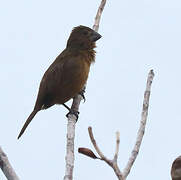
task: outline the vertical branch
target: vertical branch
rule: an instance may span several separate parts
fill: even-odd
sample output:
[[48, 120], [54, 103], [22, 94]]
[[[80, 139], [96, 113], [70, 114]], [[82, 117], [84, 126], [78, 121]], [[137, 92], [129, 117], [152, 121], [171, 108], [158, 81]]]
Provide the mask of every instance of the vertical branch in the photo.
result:
[[73, 179], [72, 175], [73, 177], [74, 160], [74, 143], [75, 133], [75, 129], [76, 117], [73, 115], [69, 115], [70, 118], [68, 118], [67, 131], [67, 139], [66, 156], [66, 170], [64, 178], [64, 180], [71, 180]]
[[[70, 115], [68, 116], [67, 133], [67, 137], [66, 154], [66, 169], [65, 173], [64, 180], [72, 180], [73, 178], [74, 159], [74, 145], [75, 133], [75, 129], [76, 119], [74, 115]], [[102, 0], [97, 12], [94, 25], [93, 24], [93, 29], [98, 32], [100, 20], [106, 1], [107, 0]], [[72, 109], [76, 111], [80, 110], [79, 109], [79, 106], [82, 99], [82, 96], [78, 95], [73, 99], [73, 102], [71, 108]], [[85, 90], [85, 87], [84, 88]]]
[[151, 86], [154, 77], [154, 73], [153, 70], [150, 70], [147, 81], [146, 88], [144, 95], [143, 107], [142, 112], [140, 126], [139, 130], [138, 130], [136, 142], [131, 154], [131, 155], [125, 168], [123, 172], [124, 177], [126, 178], [128, 175], [133, 164], [136, 159], [137, 155], [138, 155], [141, 144], [145, 130], [145, 126], [146, 126], [148, 112], [149, 102]]
[[94, 26], [93, 24], [93, 29], [97, 32], [99, 28], [100, 21], [102, 13], [104, 9], [106, 2], [106, 0], [102, 0], [97, 12], [95, 19]]
[[[71, 114], [68, 115], [67, 132], [67, 138], [66, 155], [66, 170], [64, 178], [64, 180], [72, 180], [73, 178], [74, 159], [74, 145], [75, 133], [75, 129], [76, 119], [75, 115]], [[71, 107], [71, 109], [73, 109], [78, 112], [79, 111], [79, 107], [82, 96], [81, 95], [77, 95], [78, 98], [80, 98], [80, 101], [74, 101], [74, 99]]]
[[120, 134], [117, 130], [116, 135], [116, 148], [114, 157], [113, 161], [117, 163], [118, 155], [119, 151], [120, 139]]
[[19, 180], [19, 179], [12, 167], [9, 161], [7, 156], [3, 151], [1, 147], [0, 148], [0, 167], [4, 174], [8, 180]]

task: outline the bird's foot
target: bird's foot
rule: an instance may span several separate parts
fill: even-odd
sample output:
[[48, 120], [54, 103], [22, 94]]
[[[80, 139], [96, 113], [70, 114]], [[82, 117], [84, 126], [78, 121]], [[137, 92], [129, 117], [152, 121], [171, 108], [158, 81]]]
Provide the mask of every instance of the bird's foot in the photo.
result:
[[75, 115], [76, 119], [76, 123], [77, 122], [79, 115], [79, 111], [77, 111], [70, 109], [69, 113], [67, 113], [66, 117], [69, 118], [67, 117], [71, 114]]
[[65, 103], [61, 104], [67, 109], [68, 109], [70, 112], [71, 108], [69, 108]]
[[82, 97], [85, 103], [86, 99], [84, 94], [85, 92], [84, 88], [83, 91], [82, 89], [79, 93]]

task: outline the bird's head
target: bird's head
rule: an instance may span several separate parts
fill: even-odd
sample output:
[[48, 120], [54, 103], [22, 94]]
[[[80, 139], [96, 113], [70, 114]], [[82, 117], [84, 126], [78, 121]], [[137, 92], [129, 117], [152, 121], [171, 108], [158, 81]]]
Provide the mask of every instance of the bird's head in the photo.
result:
[[101, 36], [101, 35], [92, 29], [88, 27], [80, 25], [80, 26], [74, 28], [71, 33], [67, 43], [67, 47], [70, 48], [80, 49], [82, 50], [91, 49], [95, 48], [95, 42], [102, 37]]

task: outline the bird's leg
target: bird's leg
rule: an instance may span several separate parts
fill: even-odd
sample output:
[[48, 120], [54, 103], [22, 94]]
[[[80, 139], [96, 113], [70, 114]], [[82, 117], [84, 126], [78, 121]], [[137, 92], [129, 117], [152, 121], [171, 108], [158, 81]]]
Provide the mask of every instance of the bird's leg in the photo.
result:
[[[68, 115], [71, 114], [75, 115], [76, 117], [76, 122], [78, 119], [79, 115], [79, 111], [74, 110], [70, 108], [65, 104], [62, 105], [65, 107], [69, 110], [69, 112], [66, 116], [68, 119]], [[78, 93], [78, 95], [79, 93], [82, 97], [85, 103], [86, 99], [84, 95], [85, 91], [85, 88]]]
[[84, 97], [85, 89], [82, 90], [78, 93], [82, 96], [82, 97], [85, 103], [86, 99], [85, 96]]
[[72, 109], [70, 109], [69, 113], [66, 114], [67, 119], [69, 115], [72, 114], [76, 116], [76, 122], [77, 122], [79, 115], [79, 111], [76, 111]]
[[72, 114], [76, 116], [76, 121], [77, 121], [79, 116], [79, 112], [74, 110], [70, 108], [64, 103], [62, 105], [67, 109], [69, 110], [69, 113], [66, 114], [67, 119], [68, 117], [69, 116], [67, 115]]
[[69, 108], [65, 103], [61, 104], [67, 109], [68, 109], [70, 112], [71, 108]]

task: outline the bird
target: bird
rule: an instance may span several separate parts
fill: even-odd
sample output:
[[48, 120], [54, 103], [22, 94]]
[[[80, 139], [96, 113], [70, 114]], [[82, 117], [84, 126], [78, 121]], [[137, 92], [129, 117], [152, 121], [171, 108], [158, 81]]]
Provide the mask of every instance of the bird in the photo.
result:
[[57, 57], [54, 61], [49, 67], [44, 74], [40, 83], [39, 89], [36, 101], [32, 112], [27, 119], [25, 123], [18, 136], [18, 140], [22, 135], [27, 127], [37, 113], [41, 110], [47, 109], [56, 104], [60, 104], [64, 106], [69, 110], [71, 109], [64, 103], [76, 96], [79, 92], [81, 92], [87, 80], [91, 64], [95, 61], [95, 57], [96, 51], [93, 49], [97, 47], [96, 46], [95, 42], [102, 37], [99, 33], [88, 27], [82, 25], [74, 27], [70, 34], [69, 38], [68, 38], [66, 47]]

